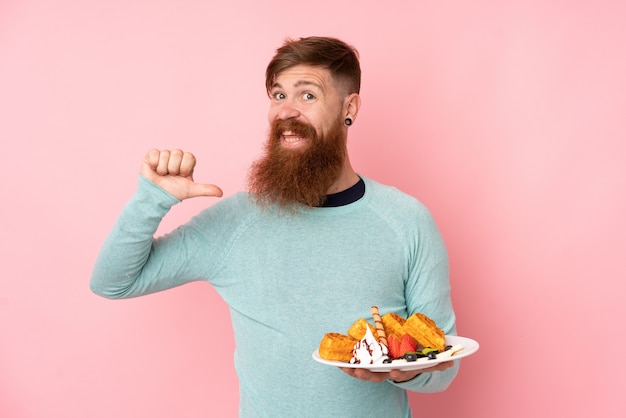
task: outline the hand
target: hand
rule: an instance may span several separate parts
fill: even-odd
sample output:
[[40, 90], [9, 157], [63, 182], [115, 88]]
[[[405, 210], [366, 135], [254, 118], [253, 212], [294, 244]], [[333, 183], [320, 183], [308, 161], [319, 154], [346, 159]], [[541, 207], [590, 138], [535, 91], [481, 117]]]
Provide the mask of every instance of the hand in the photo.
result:
[[217, 186], [212, 184], [200, 184], [193, 181], [193, 172], [196, 164], [196, 160], [193, 154], [179, 150], [162, 150], [152, 149], [146, 154], [141, 167], [140, 174], [159, 186], [178, 199], [182, 200], [193, 197], [204, 196], [210, 196], [221, 197], [223, 193], [221, 189]]
[[389, 372], [373, 372], [366, 369], [354, 368], [348, 368], [340, 367], [341, 370], [347, 374], [357, 379], [377, 383], [389, 380], [392, 380], [399, 383], [410, 380], [422, 373], [446, 370], [454, 365], [454, 360], [449, 360], [451, 361], [442, 362], [432, 367], [416, 370], [409, 371], [393, 370]]

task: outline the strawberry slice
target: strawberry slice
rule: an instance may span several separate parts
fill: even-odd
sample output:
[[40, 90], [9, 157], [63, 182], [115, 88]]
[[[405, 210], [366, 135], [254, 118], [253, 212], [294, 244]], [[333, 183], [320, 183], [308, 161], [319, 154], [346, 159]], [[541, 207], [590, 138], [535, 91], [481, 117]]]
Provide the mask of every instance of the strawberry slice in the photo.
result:
[[413, 337], [407, 333], [405, 333], [400, 343], [400, 345], [399, 350], [401, 354], [399, 355], [402, 356], [408, 352], [415, 352], [417, 349], [417, 343]]
[[399, 358], [400, 356], [401, 358], [404, 353], [405, 352], [401, 352], [401, 341], [394, 336], [392, 335], [387, 338], [388, 346], [388, 353], [390, 358], [395, 359]]

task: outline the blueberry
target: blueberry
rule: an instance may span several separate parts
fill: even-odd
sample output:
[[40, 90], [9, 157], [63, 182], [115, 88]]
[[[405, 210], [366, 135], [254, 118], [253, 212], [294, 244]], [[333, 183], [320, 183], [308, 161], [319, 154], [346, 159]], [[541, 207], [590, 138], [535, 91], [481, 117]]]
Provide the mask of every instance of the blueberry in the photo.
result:
[[408, 362], [412, 362], [417, 360], [418, 356], [416, 354], [412, 353], [408, 353], [404, 355], [404, 357]]
[[429, 352], [427, 356], [428, 356], [428, 358], [432, 360], [437, 358], [437, 353], [433, 351], [432, 351], [430, 352]]
[[392, 363], [393, 360], [390, 358], [386, 358], [383, 360], [383, 364], [388, 364]]

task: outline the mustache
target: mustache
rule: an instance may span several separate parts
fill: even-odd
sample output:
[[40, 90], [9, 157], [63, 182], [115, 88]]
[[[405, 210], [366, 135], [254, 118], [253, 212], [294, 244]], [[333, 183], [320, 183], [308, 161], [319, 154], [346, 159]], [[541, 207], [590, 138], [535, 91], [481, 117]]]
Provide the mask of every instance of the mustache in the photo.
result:
[[306, 123], [298, 121], [294, 119], [289, 119], [285, 120], [275, 120], [271, 125], [272, 138], [276, 139], [280, 138], [283, 132], [288, 131], [300, 136], [312, 139], [316, 138], [317, 134], [314, 127]]

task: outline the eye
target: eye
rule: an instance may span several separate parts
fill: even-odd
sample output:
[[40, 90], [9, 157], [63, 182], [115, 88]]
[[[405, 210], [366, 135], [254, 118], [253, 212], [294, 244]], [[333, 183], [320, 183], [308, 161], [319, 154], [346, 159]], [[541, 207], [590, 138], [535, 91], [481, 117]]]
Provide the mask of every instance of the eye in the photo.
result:
[[276, 100], [282, 100], [286, 97], [284, 93], [280, 92], [275, 92], [272, 94], [272, 98]]
[[315, 99], [315, 96], [312, 94], [307, 92], [303, 94], [303, 99], [306, 101], [310, 101]]

